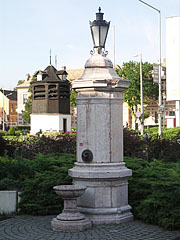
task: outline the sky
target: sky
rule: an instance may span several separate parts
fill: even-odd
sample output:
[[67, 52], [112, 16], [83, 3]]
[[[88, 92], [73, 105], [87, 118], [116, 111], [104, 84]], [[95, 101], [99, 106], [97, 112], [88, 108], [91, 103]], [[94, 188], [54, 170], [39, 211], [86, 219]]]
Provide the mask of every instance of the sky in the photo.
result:
[[[50, 48], [52, 57], [52, 64], [55, 65], [55, 56], [57, 56], [57, 70], [64, 66], [68, 69], [84, 68], [85, 62], [90, 56], [90, 52], [93, 48], [93, 44], [89, 25], [89, 21], [95, 20], [95, 14], [100, 6], [104, 15], [104, 19], [110, 22], [110, 27], [106, 43], [106, 48], [109, 58], [114, 62], [114, 47], [115, 49], [115, 63], [121, 66], [123, 62], [134, 61], [139, 61], [139, 59], [133, 57], [138, 54], [142, 54], [143, 62], [147, 61], [151, 63], [159, 61], [159, 17], [158, 12], [136, 0], [50, 0], [0, 0], [0, 88], [12, 90], [17, 84], [18, 80], [24, 80], [27, 74], [33, 75], [38, 70], [44, 70], [49, 64]], [[162, 41], [162, 59], [166, 58], [166, 17], [175, 16], [180, 16], [180, 0], [143, 0], [161, 11]], [[114, 42], [114, 34], [115, 36], [115, 45]]]

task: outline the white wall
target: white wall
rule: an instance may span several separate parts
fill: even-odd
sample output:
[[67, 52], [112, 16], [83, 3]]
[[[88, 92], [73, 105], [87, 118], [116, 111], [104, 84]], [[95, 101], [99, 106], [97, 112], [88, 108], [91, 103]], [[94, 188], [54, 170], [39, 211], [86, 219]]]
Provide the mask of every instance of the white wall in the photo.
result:
[[0, 108], [4, 109], [3, 108], [3, 100], [4, 102], [4, 108], [6, 115], [9, 115], [9, 101], [8, 97], [6, 97], [0, 90]]
[[0, 214], [9, 214], [15, 212], [16, 212], [17, 208], [17, 205], [20, 201], [20, 195], [19, 197], [20, 192], [14, 191], [0, 191]]
[[178, 17], [170, 17], [166, 18], [166, 57], [167, 83], [166, 87], [167, 89], [167, 101], [178, 100], [180, 100], [180, 16]]
[[71, 115], [59, 114], [31, 114], [31, 134], [35, 134], [40, 131], [40, 129], [44, 132], [50, 131], [51, 132], [56, 132], [63, 131], [63, 119], [67, 119], [67, 130], [68, 132], [71, 131]]

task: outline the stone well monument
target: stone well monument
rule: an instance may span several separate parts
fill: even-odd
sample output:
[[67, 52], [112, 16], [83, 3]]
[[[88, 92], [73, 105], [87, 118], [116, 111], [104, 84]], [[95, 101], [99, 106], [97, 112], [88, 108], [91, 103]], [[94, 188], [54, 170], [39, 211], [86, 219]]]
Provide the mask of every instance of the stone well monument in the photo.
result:
[[81, 77], [73, 82], [73, 87], [77, 93], [77, 161], [72, 169], [69, 170], [69, 174], [73, 179], [73, 184], [86, 186], [86, 191], [78, 200], [78, 209], [95, 224], [104, 224], [125, 222], [133, 219], [130, 205], [128, 205], [128, 178], [132, 173], [130, 169], [126, 168], [123, 158], [123, 91], [129, 86], [129, 82], [120, 78], [117, 74], [110, 59], [106, 58], [107, 52], [103, 51], [105, 47], [105, 43], [110, 23], [103, 20], [103, 14], [99, 7], [99, 11], [96, 15], [96, 20], [90, 23], [91, 30], [94, 44], [94, 51], [91, 52], [91, 56], [86, 62], [84, 71]]

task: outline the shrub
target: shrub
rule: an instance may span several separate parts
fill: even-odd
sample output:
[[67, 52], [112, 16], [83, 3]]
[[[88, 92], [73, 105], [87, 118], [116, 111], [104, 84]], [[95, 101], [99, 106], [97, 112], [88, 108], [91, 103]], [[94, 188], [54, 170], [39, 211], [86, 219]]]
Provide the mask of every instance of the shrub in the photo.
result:
[[30, 132], [30, 126], [25, 125], [19, 126], [21, 125], [17, 126], [14, 127], [15, 131], [21, 131], [21, 132], [25, 130], [25, 131]]
[[[177, 127], [173, 128], [162, 128], [162, 139], [168, 140], [173, 141], [171, 140], [175, 140], [179, 138], [180, 138], [180, 127]], [[149, 136], [150, 134], [152, 140], [157, 139], [158, 137], [158, 129], [159, 131], [158, 127], [154, 127], [152, 128], [146, 129], [145, 132], [148, 133], [149, 133]]]
[[0, 130], [0, 137], [5, 136], [5, 132]]
[[4, 178], [0, 180], [0, 190], [20, 190], [22, 186], [22, 185], [20, 180], [17, 180], [9, 178]]
[[166, 229], [180, 229], [180, 207], [179, 203], [180, 195], [180, 169], [178, 163], [164, 163], [158, 160], [149, 163], [142, 159], [125, 158], [127, 166], [133, 170], [133, 176], [129, 178], [129, 204], [132, 206], [134, 215], [135, 217], [144, 221], [148, 223], [156, 224]]
[[10, 134], [8, 135], [14, 136], [15, 134], [15, 129], [12, 127], [11, 127], [8, 132]]
[[4, 152], [6, 148], [6, 142], [0, 135], [0, 156], [4, 155]]
[[145, 154], [143, 152], [144, 144], [143, 140], [141, 140], [137, 133], [126, 128], [124, 128], [123, 131], [123, 136], [124, 152], [124, 156], [134, 157], [138, 157], [139, 156], [144, 157], [141, 155]]
[[18, 137], [23, 133], [19, 130], [16, 130], [15, 132], [15, 136], [19, 136]]
[[60, 156], [53, 154], [46, 155], [38, 154], [32, 162], [32, 167], [34, 171], [33, 177], [26, 179], [24, 183], [24, 190], [21, 196], [20, 209], [20, 213], [26, 214], [37, 215], [58, 214], [63, 208], [63, 200], [57, 195], [53, 189], [53, 186], [60, 185], [71, 184], [71, 179], [68, 175], [68, 169], [73, 167], [73, 164], [75, 160], [75, 155], [69, 154], [64, 154]]
[[36, 155], [38, 153], [46, 154], [51, 153], [75, 153], [76, 151], [76, 135], [71, 135], [65, 134], [67, 135], [61, 135], [54, 137], [44, 137], [46, 136], [38, 137], [34, 137], [26, 138], [25, 141], [21, 141], [17, 138], [9, 139], [6, 140], [7, 145], [6, 146], [7, 151], [9, 156], [13, 157], [17, 148], [18, 148], [22, 156], [29, 159], [33, 159]]
[[[43, 215], [59, 213], [63, 208], [63, 200], [57, 195], [53, 189], [53, 186], [60, 185], [71, 184], [71, 179], [68, 175], [68, 170], [74, 166], [75, 154], [37, 154], [33, 160], [28, 159], [24, 159], [17, 148], [16, 159], [12, 159], [5, 156], [0, 158], [0, 188], [5, 190], [10, 189], [17, 189], [22, 191], [21, 200], [19, 207], [22, 214]], [[133, 176], [129, 178], [129, 203], [133, 208], [133, 213], [135, 217], [149, 223], [156, 224], [166, 229], [180, 229], [180, 207], [179, 203], [180, 195], [180, 172], [179, 163], [171, 163], [163, 162], [158, 160], [150, 162], [143, 159], [125, 157], [125, 160], [127, 167], [133, 170]]]
[[18, 159], [9, 158], [8, 156], [2, 156], [4, 157], [0, 157], [0, 189], [3, 190], [23, 190], [23, 184], [25, 179], [32, 176], [32, 171], [31, 162], [26, 159], [23, 159], [18, 156]]

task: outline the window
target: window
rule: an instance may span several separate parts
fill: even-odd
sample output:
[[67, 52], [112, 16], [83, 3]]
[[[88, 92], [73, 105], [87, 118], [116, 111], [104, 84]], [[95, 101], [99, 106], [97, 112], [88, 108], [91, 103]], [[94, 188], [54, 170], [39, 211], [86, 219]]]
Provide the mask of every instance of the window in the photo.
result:
[[28, 99], [28, 95], [27, 94], [23, 94], [23, 104], [25, 104], [26, 103]]
[[49, 85], [48, 88], [48, 98], [51, 99], [57, 99], [57, 87], [54, 83], [54, 85]]
[[175, 111], [169, 111], [169, 116], [175, 116]]
[[11, 104], [11, 112], [13, 112], [14, 111], [13, 106], [13, 104]]
[[37, 85], [35, 86], [34, 87], [34, 100], [45, 99], [45, 85]]
[[155, 123], [158, 123], [158, 115], [156, 111], [155, 114]]

